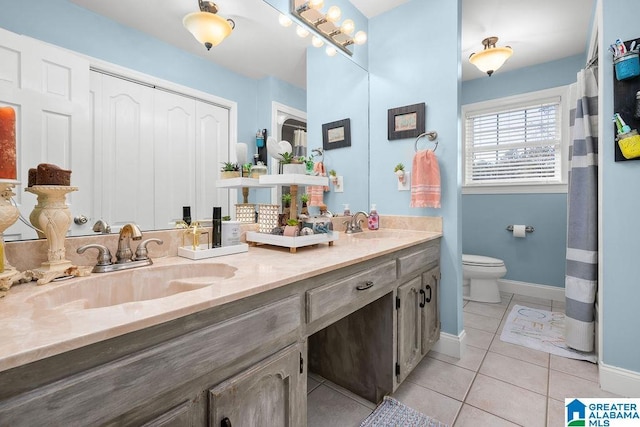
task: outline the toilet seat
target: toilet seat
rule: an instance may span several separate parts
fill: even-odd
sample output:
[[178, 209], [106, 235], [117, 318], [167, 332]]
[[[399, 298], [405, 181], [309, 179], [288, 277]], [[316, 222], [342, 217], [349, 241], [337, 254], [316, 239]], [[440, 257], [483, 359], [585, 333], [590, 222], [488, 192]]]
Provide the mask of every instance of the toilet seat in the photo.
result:
[[502, 260], [485, 256], [466, 254], [462, 254], [462, 261], [463, 265], [471, 266], [486, 267], [504, 267], [504, 263]]

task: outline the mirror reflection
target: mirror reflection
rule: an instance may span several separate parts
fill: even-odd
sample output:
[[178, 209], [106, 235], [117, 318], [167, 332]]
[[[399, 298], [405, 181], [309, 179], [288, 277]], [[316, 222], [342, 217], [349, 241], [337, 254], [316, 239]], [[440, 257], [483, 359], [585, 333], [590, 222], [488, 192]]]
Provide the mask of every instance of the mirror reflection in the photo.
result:
[[[172, 228], [182, 217], [183, 206], [191, 206], [192, 218], [210, 219], [212, 206], [223, 206], [224, 215], [232, 213], [239, 191], [215, 188], [222, 161], [235, 160], [235, 142], [247, 143], [250, 157], [257, 151], [255, 141], [256, 129], [266, 128], [269, 134], [285, 139], [275, 117], [279, 106], [294, 112], [292, 125], [301, 126], [306, 122], [307, 102], [314, 103], [317, 116], [307, 137], [306, 154], [314, 147], [322, 147], [321, 124], [353, 115], [335, 106], [324, 112], [323, 102], [311, 101], [299, 81], [306, 82], [306, 48], [311, 45], [277, 23], [279, 13], [262, 0], [248, 0], [241, 5], [218, 2], [225, 15], [236, 22], [236, 31], [208, 53], [182, 26], [182, 17], [194, 8], [186, 2], [165, 8], [175, 20], [143, 7], [147, 0], [132, 5], [124, 0], [113, 1], [107, 6], [84, 0], [58, 0], [48, 8], [33, 12], [32, 22], [23, 23], [17, 18], [25, 13], [23, 4], [11, 4], [0, 18], [0, 43], [12, 49], [2, 49], [3, 84], [11, 90], [1, 92], [0, 104], [16, 108], [18, 130], [19, 182], [14, 199], [26, 219], [37, 202], [34, 195], [25, 192], [28, 169], [47, 162], [72, 171], [72, 184], [80, 189], [67, 197], [73, 220], [69, 235], [90, 235], [108, 229], [115, 234], [124, 223], [135, 222], [143, 230]], [[366, 76], [366, 72], [343, 55], [330, 58], [320, 50], [327, 63], [318, 67], [319, 88], [312, 96], [325, 99], [335, 86], [332, 68], [344, 62]], [[36, 232], [19, 221], [4, 233], [6, 241], [36, 238]], [[361, 119], [352, 132], [360, 150], [368, 147], [368, 122]], [[344, 148], [326, 158], [347, 175], [348, 169], [338, 164], [351, 155]], [[260, 203], [280, 200], [266, 190], [251, 190], [251, 198]], [[47, 82], [41, 93], [20, 89], [19, 82]], [[252, 68], [246, 65], [248, 55], [254, 55], [255, 75], [241, 75], [235, 67]], [[345, 193], [326, 193], [328, 201], [338, 207]], [[359, 91], [358, 109], [368, 108], [367, 91]], [[133, 30], [135, 15], [144, 12], [149, 19]], [[26, 64], [46, 64], [41, 67], [26, 67], [10, 52], [19, 50]], [[278, 76], [271, 76], [273, 65], [270, 56], [280, 62]], [[224, 66], [211, 62], [211, 55], [219, 55]], [[256, 21], [244, 8], [250, 8], [261, 17]], [[122, 19], [114, 17], [120, 7], [126, 11]], [[281, 52], [289, 46], [298, 46], [294, 53]], [[260, 45], [245, 49], [233, 43]], [[340, 79], [345, 79], [345, 65], [339, 65], [342, 70]], [[64, 29], [53, 22], [68, 22]], [[176, 39], [169, 44], [167, 34]], [[94, 227], [100, 221], [107, 225]]]

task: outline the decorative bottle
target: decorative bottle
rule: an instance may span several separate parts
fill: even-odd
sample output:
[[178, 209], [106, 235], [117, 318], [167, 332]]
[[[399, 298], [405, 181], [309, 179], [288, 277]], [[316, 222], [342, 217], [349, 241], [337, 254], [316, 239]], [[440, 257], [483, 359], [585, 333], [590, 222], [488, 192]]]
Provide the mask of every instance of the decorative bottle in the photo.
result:
[[372, 203], [371, 208], [371, 210], [368, 219], [368, 229], [371, 230], [378, 230], [379, 228], [379, 217], [376, 209], [376, 205]]

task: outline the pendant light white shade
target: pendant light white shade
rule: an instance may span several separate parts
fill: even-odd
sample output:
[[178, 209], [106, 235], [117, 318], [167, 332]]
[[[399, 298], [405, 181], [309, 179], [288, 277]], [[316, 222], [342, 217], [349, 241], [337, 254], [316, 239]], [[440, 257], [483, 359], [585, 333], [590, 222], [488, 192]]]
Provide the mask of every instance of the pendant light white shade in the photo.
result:
[[208, 50], [222, 42], [226, 37], [230, 35], [234, 27], [233, 21], [225, 19], [213, 12], [207, 11], [201, 11], [188, 14], [183, 19], [183, 25], [194, 37], [199, 42], [205, 45]]
[[484, 50], [480, 52], [471, 54], [468, 60], [480, 70], [486, 73], [490, 76], [504, 64], [513, 54], [513, 50], [510, 46], [500, 47], [496, 47], [495, 44], [499, 39], [496, 37], [490, 37], [483, 40]]

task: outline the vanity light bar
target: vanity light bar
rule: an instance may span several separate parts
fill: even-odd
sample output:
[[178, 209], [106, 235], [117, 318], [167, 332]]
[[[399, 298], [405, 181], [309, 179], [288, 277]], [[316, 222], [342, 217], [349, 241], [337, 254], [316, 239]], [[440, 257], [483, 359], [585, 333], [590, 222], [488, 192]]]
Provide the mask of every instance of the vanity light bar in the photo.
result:
[[342, 28], [330, 19], [317, 8], [312, 6], [311, 1], [307, 1], [296, 7], [296, 0], [291, 0], [291, 13], [299, 19], [301, 23], [305, 24], [313, 30], [319, 36], [335, 47], [341, 50], [351, 57], [354, 53], [346, 47], [356, 44], [362, 44], [366, 42], [366, 33], [360, 31], [355, 35], [360, 37], [357, 39], [348, 35], [353, 32], [353, 28], [349, 31], [343, 31]]

